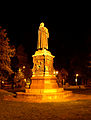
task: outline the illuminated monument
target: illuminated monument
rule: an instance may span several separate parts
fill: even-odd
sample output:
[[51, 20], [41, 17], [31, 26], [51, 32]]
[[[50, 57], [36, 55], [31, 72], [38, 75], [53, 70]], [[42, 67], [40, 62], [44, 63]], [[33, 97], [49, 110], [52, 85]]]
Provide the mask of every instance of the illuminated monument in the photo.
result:
[[32, 55], [33, 59], [33, 65], [32, 74], [33, 72], [32, 77], [32, 82], [30, 88], [31, 89], [26, 89], [25, 93], [16, 93], [18, 94], [17, 97], [19, 96], [23, 97], [22, 96], [26, 99], [28, 98], [28, 100], [33, 101], [40, 101], [38, 102], [44, 101], [42, 102], [47, 101], [60, 101], [64, 98], [68, 96], [69, 96], [70, 92], [68, 91], [65, 92], [63, 89], [64, 88], [58, 88], [58, 85], [56, 81], [57, 79], [54, 73], [55, 73], [55, 70], [53, 66], [53, 60], [55, 56], [52, 55], [50, 51], [48, 51], [48, 43], [49, 33], [47, 28], [45, 26], [44, 28], [44, 23], [41, 23], [39, 27], [38, 33], [38, 37], [37, 50], [33, 56]]
[[46, 89], [52, 89], [57, 88], [56, 78], [54, 74], [55, 71], [53, 67], [53, 60], [54, 56], [52, 55], [50, 51], [48, 51], [48, 41], [49, 35], [48, 30], [45, 26], [44, 28], [44, 23], [41, 23], [38, 31], [38, 41], [37, 46], [38, 52], [37, 50], [33, 56], [32, 55], [33, 59], [33, 66], [32, 73], [33, 71], [32, 80], [31, 89], [43, 89], [44, 92], [45, 90]]

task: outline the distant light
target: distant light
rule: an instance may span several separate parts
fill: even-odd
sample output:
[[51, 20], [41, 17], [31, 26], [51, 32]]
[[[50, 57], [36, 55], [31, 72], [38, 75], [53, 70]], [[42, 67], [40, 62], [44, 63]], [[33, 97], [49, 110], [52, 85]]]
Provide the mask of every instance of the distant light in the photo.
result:
[[56, 73], [54, 70], [54, 75]]
[[2, 84], [4, 84], [4, 81], [2, 81]]
[[75, 82], [77, 82], [77, 79], [75, 79]]
[[76, 77], [80, 75], [78, 74], [76, 74]]
[[23, 70], [24, 69], [27, 67], [23, 66]]
[[19, 72], [21, 72], [21, 69], [19, 67]]
[[58, 71], [56, 71], [56, 76], [58, 73]]
[[26, 79], [23, 80], [26, 82]]

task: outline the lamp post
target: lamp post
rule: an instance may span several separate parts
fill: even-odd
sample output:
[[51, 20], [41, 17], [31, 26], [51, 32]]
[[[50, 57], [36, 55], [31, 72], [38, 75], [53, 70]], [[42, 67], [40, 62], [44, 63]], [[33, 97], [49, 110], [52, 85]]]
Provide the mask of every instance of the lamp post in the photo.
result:
[[21, 72], [21, 68], [19, 68], [19, 72]]
[[26, 79], [23, 80], [26, 82]]
[[56, 71], [56, 75], [58, 75], [58, 71]]
[[76, 85], [77, 87], [77, 78], [79, 75], [80, 74], [76, 74], [76, 80], [75, 78]]
[[23, 66], [23, 70], [24, 69], [27, 67]]

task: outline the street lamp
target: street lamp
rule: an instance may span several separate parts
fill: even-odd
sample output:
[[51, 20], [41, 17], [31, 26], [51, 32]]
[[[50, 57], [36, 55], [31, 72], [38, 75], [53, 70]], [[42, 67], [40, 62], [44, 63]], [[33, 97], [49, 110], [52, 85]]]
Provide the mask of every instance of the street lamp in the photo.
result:
[[25, 69], [25, 66], [23, 66], [23, 69]]
[[19, 68], [19, 72], [21, 72], [21, 68]]
[[76, 74], [76, 77], [80, 76], [78, 75], [80, 74]]
[[26, 82], [26, 79], [23, 80]]
[[80, 74], [76, 74], [76, 80], [75, 78], [76, 85], [77, 87], [77, 78], [79, 75]]
[[57, 76], [58, 75], [58, 71], [54, 71], [54, 75]]
[[56, 71], [56, 75], [58, 75], [58, 71]]
[[2, 84], [4, 84], [4, 81], [2, 81]]

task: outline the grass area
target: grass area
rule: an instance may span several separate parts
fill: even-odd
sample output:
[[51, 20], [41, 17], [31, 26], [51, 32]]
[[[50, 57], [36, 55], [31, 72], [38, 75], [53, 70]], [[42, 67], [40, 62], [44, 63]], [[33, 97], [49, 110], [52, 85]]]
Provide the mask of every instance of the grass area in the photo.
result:
[[79, 101], [62, 102], [60, 103], [28, 103], [20, 102], [10, 101], [12, 102], [6, 101], [0, 101], [0, 120], [79, 120], [77, 119], [84, 120], [90, 120], [91, 118], [91, 101], [89, 100], [81, 100]]

